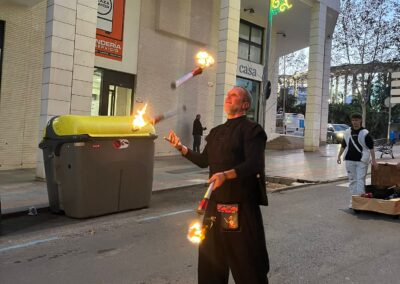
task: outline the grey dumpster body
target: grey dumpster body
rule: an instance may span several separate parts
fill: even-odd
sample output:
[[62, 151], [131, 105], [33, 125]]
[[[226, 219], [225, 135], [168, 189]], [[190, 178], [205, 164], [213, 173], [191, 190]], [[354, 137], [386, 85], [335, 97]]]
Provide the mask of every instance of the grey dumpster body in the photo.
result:
[[[115, 123], [115, 129], [106, 127], [102, 129], [97, 129], [95, 134], [82, 134], [82, 129], [76, 131], [77, 135], [59, 135], [51, 134], [52, 130], [46, 131], [47, 138], [42, 141], [41, 146], [44, 155], [46, 176], [48, 188], [50, 208], [53, 212], [64, 211], [67, 216], [78, 218], [84, 218], [139, 208], [148, 207], [150, 203], [153, 178], [154, 156], [154, 141], [156, 137], [152, 126], [144, 131], [136, 133], [129, 127], [125, 125], [131, 118], [100, 117], [102, 118], [92, 118], [99, 123], [110, 124]], [[85, 126], [86, 130], [90, 131], [93, 126], [93, 121], [89, 121], [89, 127]], [[85, 117], [79, 124], [86, 123], [90, 117]], [[72, 122], [69, 116], [63, 123]], [[54, 128], [50, 122], [48, 127]]]

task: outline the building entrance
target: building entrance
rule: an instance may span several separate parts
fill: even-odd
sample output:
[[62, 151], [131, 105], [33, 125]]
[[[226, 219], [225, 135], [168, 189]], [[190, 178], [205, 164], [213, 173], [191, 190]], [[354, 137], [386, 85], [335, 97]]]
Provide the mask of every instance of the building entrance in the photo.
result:
[[92, 98], [91, 115], [120, 116], [127, 116], [131, 115], [134, 99], [134, 75], [115, 71], [98, 68], [96, 68], [94, 72]]

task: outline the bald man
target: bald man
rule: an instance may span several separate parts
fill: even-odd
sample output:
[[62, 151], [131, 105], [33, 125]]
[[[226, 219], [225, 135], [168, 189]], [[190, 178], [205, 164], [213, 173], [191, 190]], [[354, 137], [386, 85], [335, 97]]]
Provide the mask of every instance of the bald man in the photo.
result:
[[266, 196], [265, 181], [265, 150], [267, 135], [261, 126], [246, 117], [246, 111], [250, 108], [252, 101], [250, 93], [244, 88], [236, 86], [227, 93], [224, 103], [224, 110], [228, 118], [226, 122], [212, 129], [206, 139], [207, 143], [202, 153], [195, 152], [182, 145], [178, 136], [172, 130], [169, 134], [168, 141], [186, 158], [202, 168], [210, 167], [209, 183], [214, 182], [214, 190], [211, 196], [205, 213], [204, 224], [211, 228], [207, 229], [206, 237], [199, 247], [198, 276], [198, 284], [224, 284], [228, 283], [230, 269], [236, 283], [249, 284], [268, 283], [269, 260], [265, 240], [263, 221], [259, 205], [267, 205], [268, 201]]

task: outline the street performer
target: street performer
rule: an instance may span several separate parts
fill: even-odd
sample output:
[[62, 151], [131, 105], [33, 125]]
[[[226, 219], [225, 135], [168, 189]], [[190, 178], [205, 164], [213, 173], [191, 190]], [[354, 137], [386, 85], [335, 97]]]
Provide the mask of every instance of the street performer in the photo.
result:
[[225, 123], [212, 129], [206, 139], [207, 143], [202, 153], [195, 152], [182, 145], [179, 138], [172, 130], [169, 134], [168, 141], [186, 158], [202, 168], [210, 167], [208, 183], [214, 182], [214, 189], [205, 212], [204, 221], [212, 219], [216, 222], [207, 230], [205, 238], [200, 244], [199, 249], [198, 274], [198, 284], [227, 284], [229, 277], [229, 270], [231, 270], [235, 283], [249, 284], [268, 283], [269, 260], [267, 251], [262, 217], [259, 205], [267, 205], [267, 199], [265, 185], [265, 157], [264, 153], [267, 137], [266, 133], [260, 125], [246, 118], [246, 111], [250, 108], [252, 100], [250, 93], [243, 87], [234, 87], [227, 93], [224, 103], [224, 110], [228, 118]]

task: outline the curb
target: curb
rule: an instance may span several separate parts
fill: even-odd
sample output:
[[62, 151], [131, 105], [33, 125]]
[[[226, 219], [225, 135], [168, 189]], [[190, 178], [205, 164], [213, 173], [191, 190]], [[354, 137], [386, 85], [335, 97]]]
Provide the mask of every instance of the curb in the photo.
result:
[[[7, 219], [28, 215], [29, 209], [24, 207], [25, 208], [22, 208], [16, 209], [11, 212], [2, 213], [1, 216], [1, 218], [2, 220]], [[45, 213], [50, 211], [49, 206], [47, 205], [33, 205], [29, 207], [35, 207], [38, 214], [41, 213]]]
[[[281, 192], [313, 185], [330, 183], [347, 180], [349, 177], [339, 177], [335, 179], [327, 180], [313, 180], [293, 179], [285, 177], [281, 177], [277, 176], [269, 177], [267, 175], [266, 179], [268, 182], [272, 182], [287, 185], [287, 186], [273, 190], [266, 190], [269, 194]], [[162, 194], [168, 192], [186, 189], [196, 187], [201, 188], [205, 188], [209, 185], [206, 183], [200, 183], [196, 184], [185, 185], [167, 188], [157, 190], [152, 192], [152, 194]], [[7, 219], [24, 216], [28, 214], [29, 208], [18, 208], [10, 212], [5, 213], [1, 214], [1, 219]], [[29, 207], [35, 207], [38, 213], [45, 213], [50, 212], [49, 205], [37, 204]], [[296, 182], [302, 184], [291, 185], [291, 184]]]
[[285, 191], [295, 189], [304, 187], [312, 185], [326, 184], [331, 183], [348, 180], [348, 179], [347, 175], [346, 177], [339, 177], [334, 179], [328, 180], [317, 180], [317, 181], [298, 179], [292, 179], [294, 183], [295, 182], [301, 183], [301, 184], [290, 186], [290, 185], [286, 187], [280, 188], [273, 190], [267, 192], [272, 194], [272, 193]]

